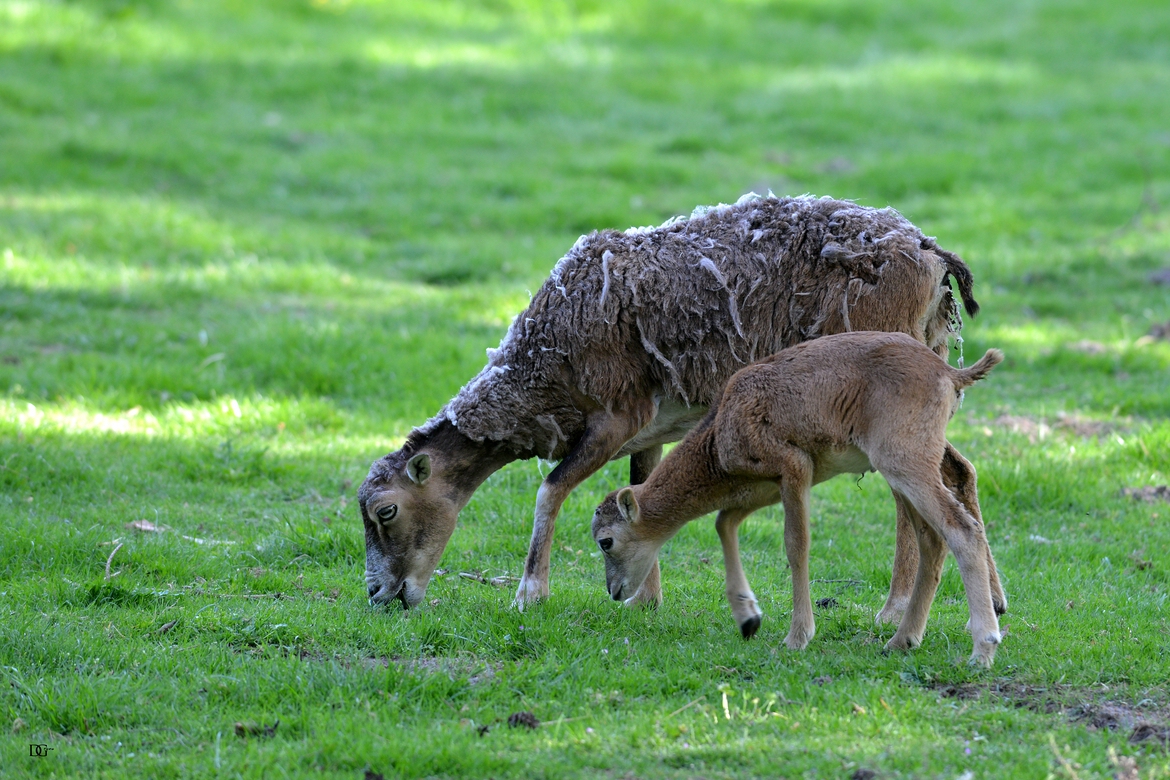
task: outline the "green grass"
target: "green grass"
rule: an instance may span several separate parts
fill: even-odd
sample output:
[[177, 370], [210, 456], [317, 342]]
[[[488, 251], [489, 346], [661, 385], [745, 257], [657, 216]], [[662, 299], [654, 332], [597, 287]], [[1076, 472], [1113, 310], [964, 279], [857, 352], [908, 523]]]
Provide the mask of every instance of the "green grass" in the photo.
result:
[[[1165, 726], [1170, 718], [1170, 505], [1133, 502], [1120, 489], [1170, 483], [1170, 343], [1140, 338], [1170, 316], [1170, 288], [1146, 280], [1170, 262], [1170, 14], [1165, 2], [873, 2], [866, 0], [288, 2], [0, 0], [0, 773], [7, 777], [361, 777], [366, 767], [388, 777], [846, 777], [864, 767], [883, 777], [1112, 777], [1128, 755], [1144, 778], [1170, 776], [1170, 752], [1153, 742], [1131, 744], [1132, 717], [1105, 729], [1111, 711]], [[813, 599], [833, 598], [806, 653], [783, 649], [790, 600], [779, 510], [763, 511], [744, 526], [744, 564], [766, 615], [759, 636], [742, 643], [722, 598], [722, 567], [711, 523], [692, 523], [663, 552], [665, 607], [645, 614], [607, 602], [587, 529], [593, 505], [625, 477], [616, 463], [583, 485], [564, 509], [553, 560], [553, 599], [523, 615], [509, 608], [511, 593], [457, 576], [518, 574], [527, 544], [539, 466], [517, 463], [491, 478], [467, 507], [423, 608], [407, 614], [367, 607], [354, 490], [368, 468], [471, 378], [546, 272], [582, 231], [645, 224], [765, 188], [893, 205], [971, 265], [984, 312], [965, 328], [967, 357], [998, 345], [1009, 359], [968, 396], [949, 431], [979, 472], [984, 513], [1011, 602], [1007, 636], [990, 673], [970, 670], [961, 580], [949, 563], [922, 649], [883, 656], [890, 629], [871, 625], [890, 579], [893, 504], [880, 478], [832, 481], [814, 491]], [[520, 709], [544, 721], [534, 733], [503, 723]], [[126, 525], [144, 519], [170, 530], [144, 534]], [[53, 747], [48, 758], [29, 758], [29, 742]]]

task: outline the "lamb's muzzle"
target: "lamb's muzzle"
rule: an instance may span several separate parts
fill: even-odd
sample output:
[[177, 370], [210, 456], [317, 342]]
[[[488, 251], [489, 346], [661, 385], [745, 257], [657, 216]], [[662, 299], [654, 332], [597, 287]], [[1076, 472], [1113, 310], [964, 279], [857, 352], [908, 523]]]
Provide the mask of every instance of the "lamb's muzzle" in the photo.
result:
[[905, 612], [889, 647], [907, 649], [919, 646], [948, 548], [956, 555], [967, 596], [974, 647], [972, 663], [990, 666], [1001, 637], [996, 617], [1007, 605], [984, 531], [975, 491], [975, 469], [946, 441], [945, 430], [961, 391], [986, 376], [1004, 355], [991, 349], [971, 368], [956, 370], [919, 342], [901, 334], [868, 332], [833, 335], [793, 347], [736, 373], [712, 409], [642, 484], [615, 491], [595, 511], [591, 530], [605, 556], [607, 585], [637, 586], [663, 544], [690, 520], [714, 510], [725, 561], [727, 598], [744, 638], [753, 636], [762, 617], [740, 562], [737, 531], [742, 520], [758, 507], [783, 502], [786, 551], [793, 581], [793, 620], [784, 644], [802, 650], [815, 635], [808, 571], [808, 505], [811, 486], [844, 472], [881, 471], [912, 523], [917, 543], [918, 573]]

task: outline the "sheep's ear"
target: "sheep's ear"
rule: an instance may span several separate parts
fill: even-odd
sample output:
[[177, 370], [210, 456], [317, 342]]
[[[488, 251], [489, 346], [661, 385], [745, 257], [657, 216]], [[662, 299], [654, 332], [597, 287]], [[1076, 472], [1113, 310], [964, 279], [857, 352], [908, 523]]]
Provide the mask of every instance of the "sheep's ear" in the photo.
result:
[[632, 523], [637, 522], [640, 518], [640, 510], [634, 493], [630, 487], [621, 489], [616, 498], [619, 512], [623, 518]]
[[408, 460], [406, 467], [406, 473], [410, 480], [420, 486], [424, 485], [431, 474], [431, 463], [430, 456], [425, 453], [419, 453]]

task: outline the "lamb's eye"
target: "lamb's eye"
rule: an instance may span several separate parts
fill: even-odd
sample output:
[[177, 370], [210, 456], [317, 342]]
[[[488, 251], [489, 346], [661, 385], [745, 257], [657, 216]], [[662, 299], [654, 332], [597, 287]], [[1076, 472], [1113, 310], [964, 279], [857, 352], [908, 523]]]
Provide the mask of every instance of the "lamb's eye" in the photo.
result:
[[391, 504], [379, 508], [376, 513], [377, 517], [384, 523], [393, 519], [396, 515], [398, 510], [397, 505]]
[[608, 551], [612, 548], [613, 544], [613, 538], [604, 538], [597, 541], [601, 551]]

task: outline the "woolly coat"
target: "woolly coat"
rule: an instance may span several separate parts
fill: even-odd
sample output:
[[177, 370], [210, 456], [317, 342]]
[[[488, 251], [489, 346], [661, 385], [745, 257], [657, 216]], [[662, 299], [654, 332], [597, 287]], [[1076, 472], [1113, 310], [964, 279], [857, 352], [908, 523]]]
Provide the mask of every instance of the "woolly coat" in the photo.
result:
[[478, 442], [499, 442], [519, 457], [563, 458], [584, 432], [588, 409], [620, 410], [633, 399], [650, 398], [706, 407], [717, 400], [728, 378], [741, 367], [800, 342], [826, 334], [857, 330], [902, 331], [944, 353], [948, 335], [957, 335], [962, 321], [946, 280], [948, 271], [957, 276], [966, 303], [971, 279], [966, 267], [892, 208], [878, 210], [828, 198], [747, 196], [735, 204], [697, 210], [688, 218], [676, 218], [656, 228], [600, 231], [581, 237], [557, 265], [524, 312], [515, 318], [498, 349], [488, 351], [488, 364], [416, 436], [447, 419], [464, 435]]

